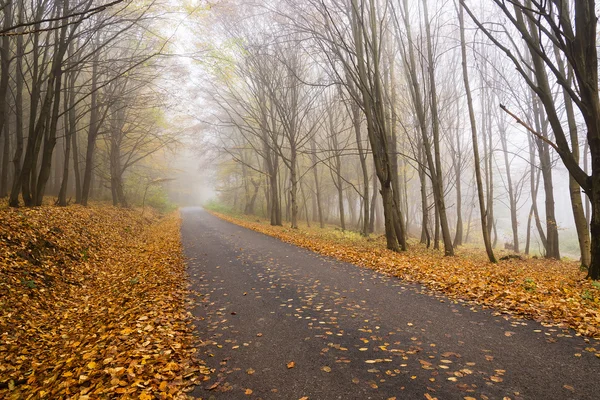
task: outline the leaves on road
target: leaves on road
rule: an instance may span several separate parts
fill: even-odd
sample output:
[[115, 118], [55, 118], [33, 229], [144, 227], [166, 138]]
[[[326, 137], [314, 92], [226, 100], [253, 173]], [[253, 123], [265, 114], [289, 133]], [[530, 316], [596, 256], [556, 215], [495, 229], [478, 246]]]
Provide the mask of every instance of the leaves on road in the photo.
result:
[[2, 337], [0, 344], [0, 398], [101, 398], [117, 395], [141, 399], [182, 397], [184, 389], [210, 371], [193, 359], [195, 351], [189, 316], [185, 308], [186, 303], [185, 272], [179, 235], [179, 218], [175, 215], [161, 218], [156, 215], [141, 217], [139, 211], [102, 206], [61, 208], [48, 206], [30, 209], [0, 209], [0, 330]]
[[457, 249], [457, 257], [444, 257], [442, 252], [429, 249], [415, 242], [407, 252], [395, 253], [386, 249], [384, 237], [364, 238], [354, 233], [329, 229], [305, 228], [301, 230], [270, 226], [268, 222], [252, 221], [216, 213], [220, 218], [336, 259], [393, 275], [408, 281], [417, 282], [444, 293], [451, 298], [460, 298], [496, 308], [505, 313], [529, 317], [537, 320], [560, 324], [575, 329], [579, 334], [600, 338], [600, 286], [595, 282], [586, 281], [576, 262], [529, 258], [521, 260], [513, 258], [494, 264], [488, 263], [483, 252], [465, 247]]

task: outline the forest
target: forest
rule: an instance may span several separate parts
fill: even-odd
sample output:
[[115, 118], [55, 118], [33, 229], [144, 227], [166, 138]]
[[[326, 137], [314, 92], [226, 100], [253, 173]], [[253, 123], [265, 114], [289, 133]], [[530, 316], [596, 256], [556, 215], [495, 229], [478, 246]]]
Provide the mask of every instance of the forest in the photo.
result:
[[[0, 0], [0, 359], [0, 398], [184, 398], [233, 391], [241, 398], [367, 398], [373, 389], [389, 400], [407, 388], [406, 398], [447, 398], [461, 392], [461, 398], [549, 398], [558, 390], [588, 398], [599, 389], [589, 376], [597, 368], [600, 315], [600, 105], [598, 70], [598, 4], [589, 0]], [[550, 359], [564, 381], [522, 373], [538, 369], [538, 353]], [[268, 356], [282, 369], [272, 373], [268, 358], [255, 358], [264, 342], [279, 348]], [[316, 385], [288, 385], [313, 379], [311, 370], [324, 373]], [[376, 365], [402, 363], [381, 372]], [[364, 372], [351, 361], [370, 364]], [[530, 331], [546, 336], [537, 342]]]
[[[40, 2], [7, 2], [2, 7], [2, 75], [0, 81], [0, 132], [1, 152], [0, 193], [12, 207], [41, 205], [44, 195], [55, 195], [57, 205], [87, 204], [91, 196], [125, 206], [140, 201], [149, 188], [156, 192], [173, 174], [173, 151], [198, 143], [213, 157], [208, 160], [222, 203], [247, 214], [260, 213], [277, 226], [286, 221], [295, 229], [301, 219], [323, 226], [327, 221], [365, 235], [384, 230], [389, 250], [407, 250], [406, 238], [413, 237], [451, 257], [456, 247], [468, 242], [484, 246], [492, 263], [496, 247], [561, 259], [560, 235], [570, 244], [564, 250], [596, 279], [600, 277], [600, 245], [595, 242], [600, 216], [595, 218], [594, 183], [597, 81], [594, 9], [589, 2], [528, 2], [521, 6], [498, 0], [486, 5], [465, 2], [347, 1], [271, 2], [264, 4], [226, 2], [173, 5], [157, 2]], [[199, 110], [188, 110], [183, 122], [175, 121], [182, 110], [175, 110], [184, 97]], [[186, 11], [183, 33], [164, 26]], [[194, 42], [194, 28], [203, 39]], [[180, 84], [184, 94], [173, 95]]]
[[384, 230], [388, 249], [402, 252], [411, 236], [451, 257], [457, 247], [469, 242], [484, 246], [490, 262], [496, 262], [495, 247], [556, 259], [562, 258], [559, 237], [576, 242], [569, 255], [578, 260], [593, 280], [599, 278], [595, 183], [595, 148], [597, 96], [597, 67], [595, 6], [593, 2], [511, 2], [501, 0], [483, 3], [463, 1], [320, 1], [268, 3], [257, 13], [251, 5], [220, 16], [220, 51], [211, 76], [213, 90], [209, 92], [218, 122], [211, 122], [216, 135], [209, 139], [218, 152], [217, 182], [221, 200], [241, 213], [267, 215], [272, 225], [288, 223], [295, 229], [301, 220], [322, 226], [327, 222], [365, 235]]

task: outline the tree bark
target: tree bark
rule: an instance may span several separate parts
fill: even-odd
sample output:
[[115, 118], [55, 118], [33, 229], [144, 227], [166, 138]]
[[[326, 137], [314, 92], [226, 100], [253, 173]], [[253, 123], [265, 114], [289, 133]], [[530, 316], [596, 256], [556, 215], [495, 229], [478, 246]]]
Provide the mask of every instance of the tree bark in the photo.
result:
[[458, 12], [460, 31], [463, 79], [467, 100], [472, 137], [474, 161], [474, 168], [475, 172], [481, 221], [483, 239], [489, 261], [493, 263], [497, 263], [493, 250], [489, 232], [483, 189], [483, 185], [480, 166], [477, 129], [475, 116], [471, 94], [467, 65], [467, 59], [465, 33], [463, 11], [463, 6], [461, 2]]
[[[13, 158], [13, 175], [12, 186], [9, 199], [9, 206], [14, 207], [19, 207], [19, 194], [21, 186], [21, 171], [22, 169], [21, 160], [24, 148], [23, 121], [23, 75], [22, 66], [24, 50], [23, 36], [19, 34], [16, 40], [16, 56], [15, 79], [15, 135], [16, 141], [15, 150]], [[23, 23], [23, 10], [24, 6], [22, 2], [18, 2], [18, 7], [17, 16], [19, 23]]]

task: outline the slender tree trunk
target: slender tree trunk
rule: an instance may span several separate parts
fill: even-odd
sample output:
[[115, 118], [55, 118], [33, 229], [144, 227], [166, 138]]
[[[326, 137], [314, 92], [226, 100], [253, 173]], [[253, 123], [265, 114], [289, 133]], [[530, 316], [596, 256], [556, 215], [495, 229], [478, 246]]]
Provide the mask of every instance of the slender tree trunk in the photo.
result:
[[[453, 244], [455, 248], [463, 244], [463, 231], [462, 208], [462, 157], [461, 140], [459, 132], [460, 126], [460, 118], [457, 122], [456, 143], [456, 150], [453, 158], [456, 180], [456, 215], [457, 215], [455, 236]], [[460, 115], [459, 111], [457, 106], [457, 115]]]
[[[56, 51], [53, 59], [52, 72], [54, 80], [51, 82], [54, 86], [52, 94], [53, 98], [52, 102], [53, 106], [49, 126], [44, 139], [44, 144], [39, 175], [36, 182], [35, 199], [35, 205], [39, 207], [42, 203], [45, 190], [51, 171], [52, 158], [57, 139], [56, 135], [60, 109], [60, 105], [62, 82], [62, 61], [67, 49], [66, 35], [68, 26], [62, 26], [60, 33], [60, 37], [57, 32], [56, 38], [57, 42], [56, 47]], [[63, 0], [63, 15], [67, 15], [69, 8], [69, 0]]]
[[319, 224], [320, 228], [324, 228], [324, 220], [322, 207], [321, 192], [317, 164], [316, 143], [314, 137], [311, 141], [311, 152], [312, 152], [311, 156], [313, 164], [313, 173], [315, 188], [316, 212], [317, 210]]
[[427, 186], [426, 173], [424, 163], [424, 157], [419, 146], [419, 165], [418, 169], [420, 181], [421, 207], [422, 211], [421, 232], [421, 237], [420, 241], [422, 244], [426, 244], [427, 248], [429, 248], [431, 244], [431, 237], [429, 229], [429, 208], [427, 196]]
[[73, 80], [71, 76], [69, 76], [69, 83], [68, 88], [65, 88], [64, 93], [64, 130], [65, 142], [64, 159], [61, 183], [57, 201], [57, 206], [67, 206], [67, 195], [69, 176], [70, 153], [72, 144], [71, 135], [74, 134], [73, 125], [70, 120], [69, 107], [73, 106], [75, 93], [73, 86]]
[[440, 242], [440, 215], [438, 211], [438, 207], [436, 202], [434, 202], [434, 208], [433, 206], [434, 216], [434, 244], [433, 248], [436, 250], [440, 250], [439, 240]]
[[[4, 125], [8, 123], [8, 115], [9, 110], [7, 97], [9, 86], [11, 56], [10, 58], [11, 45], [10, 36], [5, 35], [1, 37], [0, 46], [0, 138], [4, 135], [8, 136], [8, 132], [4, 129]], [[7, 29], [13, 25], [13, 1], [4, 2], [2, 9], [3, 17], [3, 28]], [[0, 186], [0, 190], [4, 191], [5, 184]], [[0, 197], [4, 197], [1, 193]]]
[[[395, 67], [394, 59], [391, 55], [389, 58], [389, 73], [385, 74], [386, 80], [389, 75], [389, 82], [384, 82], [385, 86], [389, 87], [389, 92], [390, 104], [387, 108], [389, 116], [387, 118], [389, 126], [387, 139], [388, 143], [390, 166], [391, 181], [393, 190], [394, 208], [394, 226], [397, 238], [405, 243], [406, 237], [404, 221], [404, 217], [401, 209], [401, 205], [398, 160], [398, 152], [397, 145], [398, 141], [397, 134], [397, 123], [398, 119], [396, 111], [397, 105]], [[393, 52], [389, 49], [390, 54]]]
[[534, 212], [533, 205], [532, 205], [529, 212], [528, 216], [527, 229], [526, 236], [525, 255], [529, 255], [530, 251], [531, 231], [531, 223]]
[[292, 147], [291, 152], [290, 165], [291, 163], [290, 174], [290, 190], [291, 222], [291, 226], [294, 230], [298, 228], [298, 209], [299, 209], [297, 197], [298, 186], [297, 167], [297, 159], [296, 151], [295, 147]]
[[[24, 148], [23, 121], [23, 75], [22, 66], [24, 50], [23, 35], [17, 35], [16, 44], [16, 54], [15, 83], [15, 133], [16, 141], [15, 150], [13, 158], [13, 175], [12, 186], [9, 199], [9, 205], [12, 207], [19, 207], [19, 194], [21, 186], [21, 173], [22, 167], [21, 160]], [[18, 20], [20, 24], [23, 20], [23, 2], [18, 2]]]
[[95, 150], [99, 127], [98, 126], [98, 120], [99, 110], [97, 89], [98, 85], [98, 63], [99, 61], [97, 52], [92, 61], [91, 91], [90, 102], [90, 111], [89, 126], [87, 136], [87, 143], [85, 159], [85, 164], [81, 197], [81, 204], [87, 206], [89, 201], [92, 184], [93, 164]]
[[532, 206], [534, 221], [541, 241], [545, 252], [547, 245], [546, 236], [540, 221], [537, 203], [537, 196], [539, 185], [541, 169], [538, 168], [535, 155], [536, 153], [534, 139], [529, 136], [528, 138], [529, 146], [529, 162], [531, 167], [530, 180], [530, 187]]
[[[587, 139], [584, 146], [584, 157], [583, 155], [584, 161], [584, 171], [586, 175], [589, 175], [588, 163], [589, 157], [589, 145], [587, 141]], [[591, 205], [590, 200], [588, 196], [584, 196], [585, 206], [585, 215], [586, 221], [589, 227], [589, 225], [591, 220], [591, 216], [590, 205]]]
[[377, 198], [377, 193], [378, 181], [377, 177], [375, 173], [373, 173], [372, 180], [373, 188], [372, 186], [372, 191], [371, 206], [369, 214], [369, 233], [375, 233], [375, 220], [376, 216]]
[[363, 200], [363, 204], [362, 208], [363, 212], [363, 222], [361, 230], [361, 234], [364, 236], [368, 236], [370, 227], [370, 209], [369, 186], [369, 178], [367, 162], [367, 155], [363, 148], [361, 129], [360, 108], [354, 103], [352, 106], [353, 123], [361, 167], [363, 182], [363, 191], [362, 196]]
[[[536, 142], [539, 156], [542, 179], [544, 184], [545, 202], [546, 224], [546, 258], [560, 259], [558, 228], [556, 221], [555, 213], [552, 172], [552, 163], [549, 146], [538, 138]], [[533, 100], [533, 109], [536, 128], [544, 137], [548, 137], [546, 119], [537, 99], [532, 92]]]
[[427, 0], [424, 0], [423, 5], [427, 45], [427, 54], [430, 84], [431, 108], [433, 139], [434, 154], [432, 159], [430, 154], [428, 138], [424, 138], [425, 149], [430, 169], [435, 202], [439, 216], [442, 234], [442, 239], [444, 243], [444, 251], [446, 256], [453, 256], [454, 252], [447, 216], [447, 212], [444, 198], [443, 179], [440, 150], [439, 116], [438, 111], [437, 87], [435, 77], [435, 64], [433, 54], [433, 47], [431, 35], [431, 30], [427, 4]]
[[493, 250], [489, 232], [487, 225], [487, 217], [483, 189], [483, 185], [480, 166], [480, 161], [478, 145], [478, 139], [476, 122], [468, 75], [466, 46], [463, 11], [463, 7], [461, 2], [458, 12], [460, 30], [461, 44], [462, 66], [463, 78], [467, 100], [472, 137], [474, 161], [474, 168], [475, 172], [478, 196], [481, 220], [483, 239], [489, 261], [493, 263], [497, 263]]
[[[590, 232], [588, 222], [584, 212], [580, 186], [572, 175], [569, 173], [569, 191], [580, 250], [580, 260], [581, 264], [585, 269], [589, 268], [591, 262], [590, 243]], [[578, 132], [573, 103], [571, 97], [563, 89], [563, 95], [570, 136], [571, 146], [571, 151], [574, 159], [579, 164], [580, 158], [580, 154]], [[566, 72], [564, 63], [557, 48], [555, 46], [555, 55], [559, 69], [564, 76], [568, 76], [569, 81], [572, 83], [572, 67], [568, 65], [568, 75]]]
[[[40, 25], [36, 25], [36, 31], [33, 35], [32, 53], [33, 55], [33, 76], [31, 84], [30, 100], [29, 105], [29, 125], [27, 143], [25, 150], [20, 177], [20, 188], [25, 206], [33, 206], [33, 198], [30, 185], [32, 173], [36, 172], [34, 167], [34, 162], [37, 158], [37, 153], [35, 153], [38, 130], [36, 124], [36, 118], [39, 102], [41, 89], [38, 75], [39, 65], [38, 66], [40, 55], [39, 34], [37, 31]], [[43, 120], [40, 115], [40, 122]], [[48, 84], [49, 89], [52, 86]]]
[[2, 161], [0, 169], [0, 198], [7, 197], [9, 192], [8, 188], [9, 184], [9, 167], [10, 163], [9, 159], [10, 155], [10, 126], [9, 121], [5, 121], [4, 128], [4, 136], [0, 138], [3, 139]]
[[499, 134], [501, 143], [503, 150], [507, 179], [508, 192], [510, 213], [511, 217], [511, 223], [513, 238], [513, 248], [515, 253], [520, 253], [518, 230], [517, 204], [516, 195], [512, 181], [511, 166], [508, 155], [508, 149], [506, 127], [503, 120], [501, 120], [499, 126]]

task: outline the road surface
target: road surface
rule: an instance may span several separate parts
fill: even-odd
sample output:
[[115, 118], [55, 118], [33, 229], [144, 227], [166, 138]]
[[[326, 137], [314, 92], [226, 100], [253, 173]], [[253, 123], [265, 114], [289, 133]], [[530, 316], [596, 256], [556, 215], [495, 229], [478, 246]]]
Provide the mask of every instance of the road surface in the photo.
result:
[[454, 301], [421, 286], [328, 258], [218, 219], [200, 208], [186, 208], [181, 210], [183, 243], [193, 289], [197, 294], [197, 306], [193, 309], [199, 336], [205, 341], [199, 349], [200, 355], [215, 372], [208, 381], [197, 387], [192, 396], [208, 399], [426, 399], [430, 398], [447, 399], [600, 399], [600, 360], [590, 348], [600, 349], [598, 341], [587, 341], [567, 331], [526, 320], [517, 320], [470, 304]]

